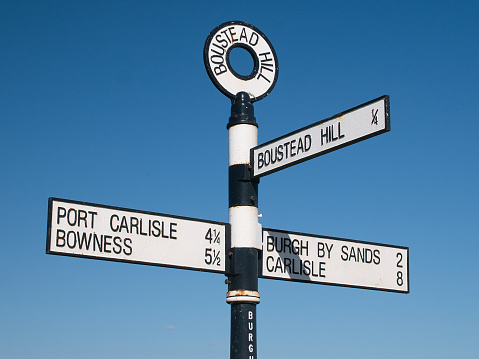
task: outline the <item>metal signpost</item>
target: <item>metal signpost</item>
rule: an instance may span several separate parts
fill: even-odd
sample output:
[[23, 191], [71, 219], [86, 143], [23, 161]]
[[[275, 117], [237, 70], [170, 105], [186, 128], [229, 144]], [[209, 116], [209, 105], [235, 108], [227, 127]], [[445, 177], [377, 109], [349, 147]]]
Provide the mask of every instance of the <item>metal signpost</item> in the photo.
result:
[[[258, 126], [254, 113], [253, 103], [266, 97], [275, 86], [278, 75], [278, 61], [273, 46], [263, 33], [252, 25], [238, 21], [229, 21], [215, 28], [209, 35], [205, 43], [203, 55], [207, 73], [216, 87], [231, 100], [231, 114], [227, 126], [229, 137], [229, 223], [210, 221], [53, 198], [49, 198], [47, 241], [47, 254], [54, 254], [221, 273], [227, 276], [228, 290], [225, 301], [231, 305], [231, 330], [230, 359], [257, 359], [256, 306], [260, 301], [258, 278], [265, 278], [354, 287], [404, 293], [409, 293], [409, 249], [404, 247], [270, 229], [262, 229], [258, 222], [258, 186], [260, 177], [377, 135], [390, 131], [389, 99], [386, 95], [258, 146]], [[230, 53], [237, 48], [247, 51], [253, 59], [253, 68], [250, 74], [240, 74], [231, 66]]]
[[[229, 220], [231, 233], [230, 270], [228, 274], [227, 303], [231, 304], [231, 341], [230, 354], [231, 358], [257, 358], [256, 317], [256, 306], [260, 301], [260, 295], [258, 291], [258, 255], [262, 248], [258, 220], [258, 181], [251, 178], [250, 149], [257, 145], [257, 126], [252, 103], [266, 97], [274, 86], [278, 75], [278, 63], [275, 51], [270, 42], [262, 32], [253, 26], [239, 21], [231, 21], [216, 27], [207, 38], [204, 49], [204, 61], [208, 75], [217, 88], [232, 100], [231, 113], [227, 127], [229, 134]], [[230, 54], [237, 47], [249, 52], [255, 64], [250, 74], [240, 75], [231, 67]]]

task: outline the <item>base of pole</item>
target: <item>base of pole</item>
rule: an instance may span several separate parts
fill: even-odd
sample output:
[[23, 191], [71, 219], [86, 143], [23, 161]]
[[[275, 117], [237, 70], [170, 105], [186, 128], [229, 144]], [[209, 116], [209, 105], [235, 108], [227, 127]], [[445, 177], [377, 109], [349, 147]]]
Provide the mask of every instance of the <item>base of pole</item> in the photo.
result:
[[252, 303], [231, 303], [231, 336], [230, 359], [257, 359], [256, 321], [256, 304]]

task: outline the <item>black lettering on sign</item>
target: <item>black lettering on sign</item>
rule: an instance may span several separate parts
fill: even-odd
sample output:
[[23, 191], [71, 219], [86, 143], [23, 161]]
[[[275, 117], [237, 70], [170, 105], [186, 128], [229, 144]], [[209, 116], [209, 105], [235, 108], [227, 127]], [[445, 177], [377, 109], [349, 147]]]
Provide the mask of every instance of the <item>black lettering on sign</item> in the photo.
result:
[[311, 275], [314, 277], [318, 277], [317, 271], [313, 270], [315, 269], [314, 262], [313, 260], [311, 263]]
[[256, 46], [259, 40], [259, 37], [257, 33], [253, 31], [251, 35], [248, 43], [250, 44], [248, 45], [254, 46], [252, 47]]
[[333, 247], [333, 243], [331, 243], [331, 246], [328, 246], [328, 243], [326, 243], [318, 242], [318, 252], [317, 254], [319, 258], [322, 258], [327, 254], [329, 260], [331, 257], [331, 251]]
[[303, 255], [303, 248], [305, 251], [305, 255], [308, 256], [309, 252], [309, 243], [307, 240], [305, 244], [304, 245], [302, 240], [301, 239], [300, 249], [301, 247], [300, 254], [301, 255]]
[[140, 234], [139, 233], [138, 226], [139, 222], [138, 218], [134, 217], [130, 217], [130, 233]]
[[286, 150], [285, 154], [286, 158], [285, 156], [286, 160], [289, 156], [289, 147], [288, 147], [290, 143], [289, 141], [287, 142], [286, 143], [285, 141], [284, 146]]
[[297, 255], [304, 255], [308, 256], [309, 252], [309, 243], [306, 239], [305, 241], [296, 239], [291, 240], [289, 237], [285, 237], [267, 236], [267, 251], [270, 252], [275, 251], [278, 253], [285, 253]]
[[65, 231], [60, 229], [57, 229], [56, 242], [56, 246], [59, 247], [64, 247], [65, 245]]
[[132, 254], [131, 239], [129, 238], [122, 239], [121, 237], [117, 236], [106, 235], [88, 232], [76, 231], [71, 230], [66, 232], [61, 229], [57, 229], [55, 243], [57, 247], [62, 248], [66, 246], [70, 249], [75, 250], [90, 251], [104, 253], [110, 253], [121, 254], [130, 255]]
[[308, 260], [304, 260], [306, 261], [303, 261], [303, 269], [302, 271], [304, 275], [309, 276], [311, 273], [311, 269], [310, 264], [312, 263]]
[[170, 236], [169, 234], [170, 239], [177, 239], [176, 234], [177, 231], [176, 226], [177, 228], [177, 223], [171, 222], [170, 225]]
[[108, 247], [111, 246], [112, 242], [108, 241], [113, 237], [109, 235], [105, 235], [103, 236], [104, 240], [104, 252], [107, 253], [111, 253], [111, 249]]
[[152, 235], [155, 237], [159, 237], [161, 234], [161, 224], [158, 220], [154, 220], [152, 223]]
[[377, 265], [380, 263], [380, 251], [377, 249], [373, 251], [374, 259], [373, 258], [373, 263]]
[[[239, 42], [247, 43], [252, 47], [256, 46], [259, 40], [259, 35], [253, 31], [248, 39], [247, 28], [242, 27], [238, 37], [238, 33], [239, 29], [234, 26], [230, 26], [222, 31], [214, 37], [214, 39], [211, 44], [209, 58], [215, 75], [219, 76], [229, 71], [226, 65], [226, 49], [232, 44]], [[269, 82], [271, 81], [263, 75], [263, 70], [273, 72], [274, 70], [269, 67], [274, 67], [273, 65], [268, 63], [273, 59], [268, 57], [269, 52], [262, 54], [265, 57], [261, 61], [258, 78], [262, 77]]]
[[325, 278], [325, 274], [322, 273], [326, 270], [325, 269], [324, 267], [326, 263], [324, 262], [319, 262], [319, 276], [323, 278]]
[[398, 268], [402, 268], [404, 266], [401, 263], [403, 258], [402, 253], [398, 252], [396, 256], [398, 259], [399, 257], [398, 263], [397, 261], [397, 266]]
[[304, 139], [300, 137], [298, 140], [298, 147], [297, 151], [298, 155], [301, 151], [301, 153], [309, 151], [309, 150], [311, 147], [311, 134], [310, 136], [309, 134], [304, 136]]
[[230, 27], [229, 28], [228, 27], [229, 33], [231, 37], [231, 42], [233, 43], [239, 40], [236, 37], [235, 39], [236, 32], [233, 32], [234, 27]]
[[130, 232], [127, 220], [125, 216], [122, 217], [119, 233], [120, 231], [121, 233], [124, 229], [126, 232], [126, 233], [130, 233]]
[[229, 43], [230, 43], [232, 42], [230, 38], [229, 38], [227, 33], [227, 29], [224, 30], [220, 32], [225, 35]]
[[131, 255], [132, 253], [132, 246], [131, 248], [132, 240], [129, 238], [125, 238], [124, 243], [125, 247], [126, 247], [123, 251], [125, 255]]
[[273, 265], [274, 265], [274, 258], [272, 256], [268, 256], [266, 260], [266, 267], [268, 272], [274, 272], [274, 266], [270, 266]]
[[323, 128], [321, 128], [321, 147], [322, 145], [331, 143], [341, 139], [345, 137], [344, 133], [341, 132], [341, 122], [338, 122], [338, 123], [327, 126]]
[[257, 160], [258, 166], [258, 168], [261, 169], [263, 167], [264, 163], [264, 155], [261, 151], [260, 153], [259, 151]]
[[212, 51], [216, 53], [221, 56], [225, 54], [225, 50], [228, 46], [228, 42], [226, 39], [222, 39], [221, 36], [222, 35], [217, 35], [215, 38], [218, 43], [220, 43], [220, 45], [215, 44], [213, 43], [214, 47], [215, 46], [222, 51], [221, 53], [217, 52], [212, 49]]
[[378, 125], [378, 120], [377, 113], [378, 115], [378, 110], [372, 109], [372, 120], [371, 125], [373, 124]]
[[260, 66], [258, 75], [257, 79], [263, 78], [264, 79], [269, 83], [272, 81], [263, 75], [263, 71], [267, 71], [273, 73], [274, 73], [274, 67], [273, 63], [270, 63], [274, 60], [271, 56], [271, 52], [264, 52], [266, 53], [261, 53], [259, 54], [260, 60]]
[[291, 157], [306, 153], [311, 149], [312, 143], [312, 138], [310, 134], [307, 134], [296, 139], [292, 139], [291, 141], [287, 141], [274, 147], [268, 148], [260, 152], [258, 152], [257, 157], [258, 169], [265, 167], [267, 167], [271, 164], [279, 163]]
[[296, 147], [295, 142], [296, 144], [296, 140], [292, 140], [291, 143], [291, 157], [292, 157], [296, 156]]
[[65, 218], [66, 216], [66, 209], [62, 207], [58, 207], [57, 214], [57, 224], [60, 224], [60, 220], [61, 218]]
[[344, 244], [341, 248], [341, 259], [344, 261], [353, 261], [353, 262], [370, 264], [372, 263], [376, 265], [380, 264], [380, 252], [378, 249], [372, 250], [368, 248], [364, 248], [351, 246], [350, 248]]
[[91, 242], [92, 235], [93, 234], [89, 233], [87, 238], [87, 233], [83, 232], [80, 236], [80, 232], [77, 232], [78, 240], [78, 245], [79, 249], [82, 249], [89, 250]]
[[280, 273], [284, 273], [281, 259], [279, 256], [276, 261], [276, 265], [274, 269], [275, 272], [279, 271], [278, 270], [278, 268]]
[[247, 42], [248, 41], [246, 33], [246, 28], [244, 27], [243, 26], [241, 32], [240, 36], [239, 41]]
[[75, 226], [76, 224], [77, 217], [76, 213], [77, 213], [75, 209], [71, 208], [70, 208], [67, 213], [67, 221], [70, 226]]
[[116, 254], [120, 254], [121, 252], [121, 245], [122, 239], [120, 237], [116, 236], [113, 239], [113, 244], [116, 246], [113, 248], [113, 252]]
[[[397, 284], [398, 286], [402, 286], [404, 283], [403, 279], [403, 275], [402, 270], [398, 270], [397, 273]], [[397, 263], [397, 268], [403, 268], [403, 265], [401, 264], [403, 257], [402, 258], [402, 253], [398, 252], [396, 256], [399, 259]]]
[[173, 222], [168, 223], [164, 221], [154, 220], [134, 217], [135, 216], [123, 216], [120, 218], [116, 213], [110, 216], [110, 229], [116, 233], [123, 233], [134, 234], [144, 236], [163, 237], [161, 238], [177, 239], [176, 232], [177, 234], [177, 223]]
[[74, 249], [76, 245], [76, 235], [74, 231], [69, 231], [68, 230], [66, 239], [67, 245], [70, 249]]
[[283, 257], [277, 257], [276, 259], [272, 256], [268, 256], [266, 259], [266, 269], [268, 273], [289, 274], [304, 276], [322, 278], [326, 278], [326, 262], [321, 261], [317, 262], [306, 259], [305, 260], [297, 258]]
[[267, 236], [267, 251], [269, 252], [273, 251], [275, 247], [274, 246], [274, 237], [272, 236]]
[[223, 64], [219, 64], [218, 66], [214, 67], [214, 71], [217, 76], [227, 72], [227, 67]]
[[283, 158], [283, 145], [279, 145], [277, 148], [276, 146], [275, 155], [277, 161], [281, 161]]
[[291, 266], [291, 259], [287, 257], [283, 259], [284, 268], [284, 272], [287, 272], [291, 274], [292, 273]]
[[95, 232], [93, 235], [93, 251], [97, 251], [97, 247], [100, 252], [104, 251], [103, 250], [103, 237], [102, 235], [98, 236], [97, 235]]
[[210, 60], [214, 65], [218, 65], [213, 67], [214, 72], [217, 76], [227, 72], [227, 68], [224, 63], [225, 61], [224, 57], [226, 53], [226, 49], [228, 46], [228, 41], [220, 35], [216, 35], [215, 39], [218, 43], [212, 43], [211, 52], [214, 53], [210, 56]]
[[63, 218], [69, 226], [73, 226], [87, 228], [94, 228], [94, 218], [97, 212], [81, 210], [82, 209], [69, 208], [68, 211], [63, 207], [58, 207], [57, 212], [57, 224], [61, 224], [60, 223]]

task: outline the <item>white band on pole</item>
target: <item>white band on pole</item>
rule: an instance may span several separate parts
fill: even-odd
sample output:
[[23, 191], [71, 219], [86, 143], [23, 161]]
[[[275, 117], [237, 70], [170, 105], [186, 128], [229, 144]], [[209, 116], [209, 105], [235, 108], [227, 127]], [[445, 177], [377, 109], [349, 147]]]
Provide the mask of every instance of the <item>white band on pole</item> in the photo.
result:
[[231, 225], [231, 248], [255, 248], [261, 250], [262, 246], [260, 238], [258, 236], [258, 208], [253, 206], [238, 206], [229, 208], [229, 222]]
[[240, 164], [250, 164], [250, 149], [257, 146], [258, 130], [256, 126], [248, 124], [238, 124], [229, 128], [229, 166]]

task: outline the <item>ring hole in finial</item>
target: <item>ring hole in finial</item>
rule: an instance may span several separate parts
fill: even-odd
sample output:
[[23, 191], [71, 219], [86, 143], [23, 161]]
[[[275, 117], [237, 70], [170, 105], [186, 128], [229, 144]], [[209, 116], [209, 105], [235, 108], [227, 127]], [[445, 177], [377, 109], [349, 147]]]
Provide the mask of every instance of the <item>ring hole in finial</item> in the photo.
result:
[[230, 71], [237, 77], [243, 80], [249, 80], [255, 77], [258, 71], [259, 65], [259, 61], [253, 49], [251, 49], [247, 44], [238, 43], [233, 45], [229, 48], [227, 52], [226, 59], [227, 65]]

